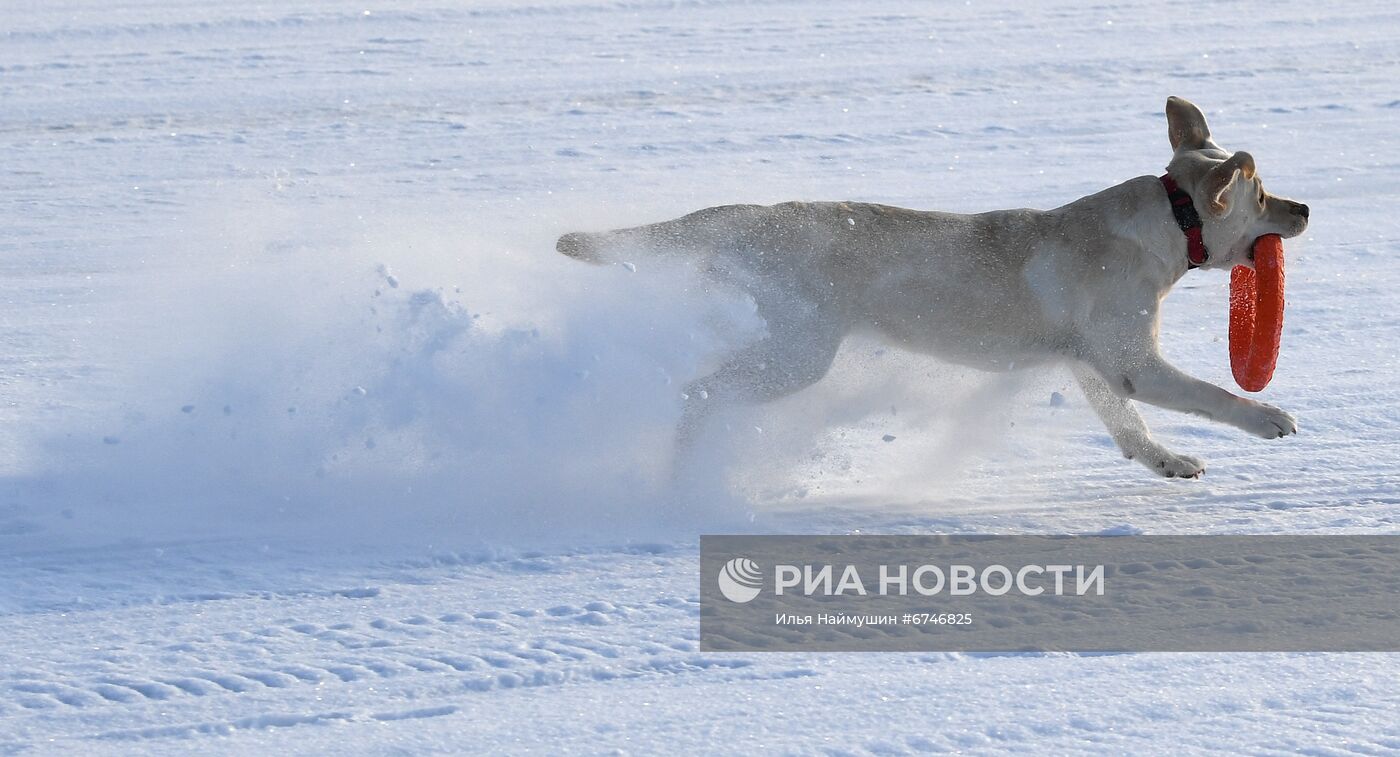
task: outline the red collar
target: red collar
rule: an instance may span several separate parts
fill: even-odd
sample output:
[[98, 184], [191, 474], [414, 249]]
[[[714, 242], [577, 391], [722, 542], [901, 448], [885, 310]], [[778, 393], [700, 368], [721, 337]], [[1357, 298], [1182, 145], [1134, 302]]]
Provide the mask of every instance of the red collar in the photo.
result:
[[1202, 222], [1190, 195], [1179, 187], [1173, 178], [1167, 173], [1158, 178], [1166, 190], [1176, 221], [1187, 238], [1189, 265], [1188, 270], [1199, 267], [1207, 261], [1209, 256], [1202, 239]]

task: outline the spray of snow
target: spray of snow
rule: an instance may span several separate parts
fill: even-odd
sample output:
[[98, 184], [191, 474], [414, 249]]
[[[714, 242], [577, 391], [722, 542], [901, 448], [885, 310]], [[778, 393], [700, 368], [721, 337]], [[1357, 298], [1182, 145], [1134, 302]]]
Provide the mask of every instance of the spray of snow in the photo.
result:
[[[750, 527], [756, 499], [800, 498], [811, 480], [864, 481], [848, 458], [834, 466], [816, 441], [831, 424], [867, 422], [898, 430], [910, 452], [910, 421], [926, 427], [929, 417], [908, 413], [898, 426], [880, 414], [893, 405], [948, 409], [949, 380], [930, 381], [927, 370], [900, 370], [868, 349], [850, 350], [832, 379], [792, 400], [723, 417], [707, 437], [700, 476], [677, 487], [670, 477], [673, 438], [685, 382], [713, 368], [726, 353], [763, 333], [764, 326], [743, 293], [716, 289], [683, 261], [638, 257], [630, 265], [588, 266], [553, 253], [553, 237], [571, 221], [541, 223], [495, 211], [445, 224], [449, 214], [284, 214], [251, 200], [196, 224], [168, 258], [151, 259], [127, 302], [143, 303], [95, 329], [86, 344], [102, 371], [82, 387], [82, 410], [38, 437], [24, 482], [66, 534], [106, 540], [269, 534], [358, 539], [401, 538], [435, 543], [633, 540]], [[922, 479], [908, 484], [927, 495], [928, 476], [946, 473], [949, 444], [966, 449], [968, 416], [928, 442], [935, 456], [915, 466]], [[903, 478], [862, 464], [869, 478]], [[583, 229], [607, 225], [576, 218]]]
[[731, 293], [709, 292], [685, 266], [592, 267], [555, 255], [549, 230], [523, 235], [458, 228], [417, 218], [278, 217], [274, 209], [258, 208], [211, 219], [169, 259], [155, 260], [138, 308], [95, 328], [85, 346], [107, 370], [83, 387], [86, 411], [36, 440], [25, 482], [67, 520], [66, 530], [107, 539], [294, 532], [457, 541], [564, 533], [574, 542], [592, 532], [614, 541], [646, 537], [676, 522], [722, 524], [744, 515], [719, 490], [678, 503], [669, 485], [670, 449], [683, 383], [763, 327], [747, 300]]

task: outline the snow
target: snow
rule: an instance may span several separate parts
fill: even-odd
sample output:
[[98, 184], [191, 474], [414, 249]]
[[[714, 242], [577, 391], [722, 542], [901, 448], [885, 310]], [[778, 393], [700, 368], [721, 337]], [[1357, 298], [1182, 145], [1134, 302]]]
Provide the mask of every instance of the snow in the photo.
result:
[[[554, 0], [360, 6], [317, 0], [279, 3], [63, 0], [8, 9], [0, 42], [0, 389], [0, 614], [0, 752], [655, 751], [915, 752], [1390, 751], [1400, 748], [1396, 655], [715, 655], [698, 651], [698, 533], [1394, 533], [1400, 520], [1400, 388], [1394, 347], [1400, 260], [1396, 142], [1400, 10], [1374, 1], [1284, 6], [1252, 0], [1190, 12], [1159, 2], [915, 5], [859, 1]], [[682, 267], [635, 255], [627, 268], [585, 266], [553, 252], [558, 234], [651, 222], [717, 203], [850, 198], [945, 210], [1054, 206], [1133, 176], [1159, 173], [1170, 156], [1161, 104], [1172, 93], [1200, 103], [1223, 146], [1251, 151], [1270, 190], [1310, 204], [1311, 229], [1287, 245], [1289, 306], [1278, 373], [1263, 397], [1299, 416], [1299, 436], [1267, 443], [1197, 419], [1148, 411], [1165, 443], [1208, 460], [1202, 482], [1158, 481], [1120, 457], [1066, 374], [983, 376], [853, 340], [826, 383], [719, 428], [709, 451], [731, 478], [672, 498], [661, 486], [683, 383], [763, 327], [741, 294], [711, 290]], [[1192, 272], [1165, 303], [1164, 351], [1186, 371], [1229, 387], [1224, 275]]]

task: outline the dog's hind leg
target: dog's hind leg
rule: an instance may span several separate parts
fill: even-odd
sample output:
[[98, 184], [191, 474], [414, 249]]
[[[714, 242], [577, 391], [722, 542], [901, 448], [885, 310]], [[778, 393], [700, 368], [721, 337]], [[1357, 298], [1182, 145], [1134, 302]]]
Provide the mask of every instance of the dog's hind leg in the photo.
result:
[[1106, 427], [1117, 446], [1128, 459], [1135, 460], [1159, 475], [1167, 477], [1197, 478], [1205, 472], [1204, 462], [1195, 457], [1173, 453], [1153, 440], [1144, 419], [1130, 401], [1114, 393], [1091, 367], [1075, 363], [1072, 370], [1086, 397]]
[[828, 319], [816, 317], [801, 324], [770, 325], [769, 336], [731, 356], [718, 370], [689, 384], [685, 391], [685, 402], [677, 436], [673, 474], [679, 476], [693, 460], [696, 444], [712, 414], [723, 408], [768, 402], [796, 392], [817, 382], [828, 372], [844, 336]]

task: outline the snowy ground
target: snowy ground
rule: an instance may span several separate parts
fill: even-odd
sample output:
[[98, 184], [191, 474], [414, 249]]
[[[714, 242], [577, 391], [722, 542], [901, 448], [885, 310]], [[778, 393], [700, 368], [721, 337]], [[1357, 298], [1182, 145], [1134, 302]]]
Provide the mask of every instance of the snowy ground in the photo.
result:
[[[1393, 655], [741, 655], [698, 652], [696, 537], [700, 532], [1394, 532], [1400, 529], [1399, 182], [1400, 13], [1389, 3], [1280, 4], [1251, 0], [1199, 9], [1153, 2], [926, 5], [868, 2], [545, 0], [386, 4], [59, 0], [9, 5], [0, 16], [0, 580], [0, 751], [748, 751], [894, 753], [929, 751], [1379, 753], [1400, 749], [1400, 661]], [[640, 261], [638, 272], [583, 267], [552, 252], [558, 233], [654, 221], [715, 203], [855, 198], [950, 211], [1056, 205], [1132, 176], [1159, 173], [1170, 155], [1160, 106], [1173, 93], [1203, 105], [1219, 142], [1254, 153], [1270, 189], [1312, 205], [1311, 231], [1288, 246], [1290, 304], [1279, 373], [1264, 396], [1300, 417], [1300, 435], [1271, 444], [1189, 418], [1150, 412], [1160, 436], [1210, 463], [1203, 482], [1159, 481], [1121, 458], [1064, 375], [988, 379], [853, 343], [829, 382], [732, 426], [720, 448], [734, 459], [732, 486], [684, 514], [663, 513], [655, 483], [683, 381], [756, 326], [741, 301]], [[1165, 351], [1186, 370], [1227, 386], [1224, 275], [1189, 274], [1167, 302]]]

